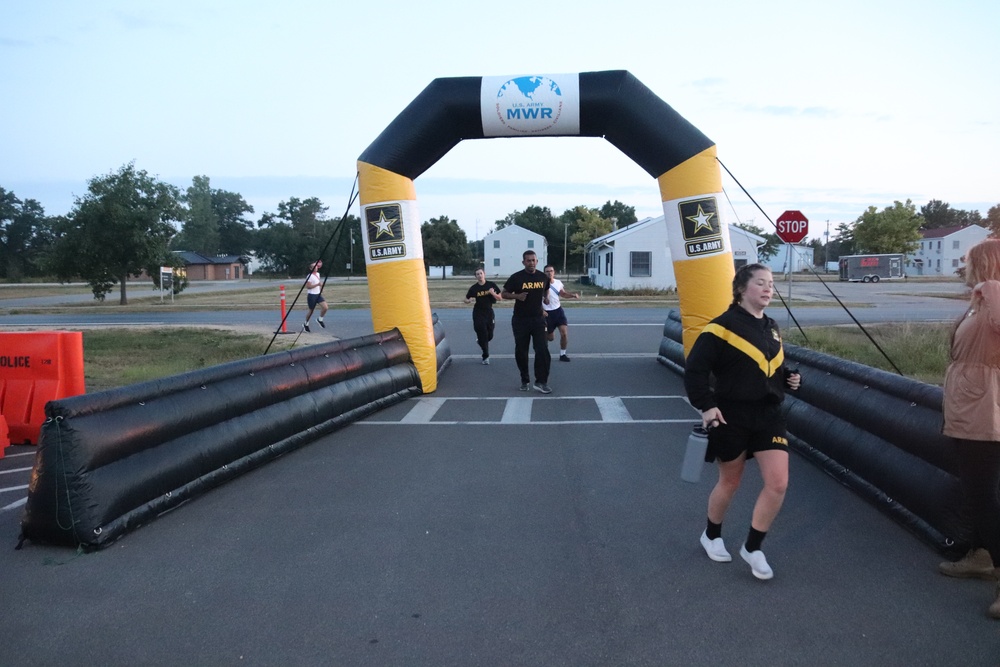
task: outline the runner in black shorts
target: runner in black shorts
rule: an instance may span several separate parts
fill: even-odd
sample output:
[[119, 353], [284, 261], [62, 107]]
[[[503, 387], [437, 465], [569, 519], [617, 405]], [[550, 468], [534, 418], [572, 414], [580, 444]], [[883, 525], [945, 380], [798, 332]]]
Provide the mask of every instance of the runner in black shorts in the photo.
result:
[[482, 351], [482, 365], [489, 365], [489, 343], [494, 338], [495, 320], [493, 305], [496, 301], [502, 299], [499, 286], [492, 282], [486, 280], [484, 269], [480, 268], [475, 271], [476, 282], [468, 290], [465, 299], [466, 303], [476, 302], [473, 309], [473, 322], [478, 344]]
[[321, 309], [317, 320], [321, 327], [326, 328], [324, 318], [328, 310], [328, 306], [325, 299], [322, 294], [323, 282], [319, 272], [323, 265], [322, 260], [318, 260], [310, 266], [310, 273], [306, 282], [308, 309], [303, 327], [303, 331], [310, 332], [309, 322], [317, 306]]
[[555, 277], [555, 269], [553, 265], [545, 265], [544, 272], [549, 281], [548, 303], [542, 305], [546, 316], [546, 328], [548, 341], [553, 341], [556, 330], [560, 332], [560, 354], [559, 359], [562, 363], [571, 361], [567, 354], [568, 340], [568, 321], [561, 305], [561, 298], [579, 299], [581, 294], [565, 291], [563, 282]]
[[710, 559], [720, 562], [732, 561], [721, 536], [722, 522], [738, 487], [748, 458], [756, 458], [763, 480], [763, 486], [754, 507], [749, 534], [739, 553], [758, 579], [770, 579], [774, 575], [760, 546], [783, 503], [788, 481], [788, 441], [780, 407], [784, 397], [784, 388], [798, 389], [801, 379], [798, 372], [786, 369], [780, 333], [776, 323], [763, 313], [773, 294], [773, 276], [768, 268], [758, 263], [740, 267], [733, 281], [733, 303], [724, 313], [707, 324], [697, 338], [685, 362], [685, 387], [691, 404], [702, 413], [702, 424], [709, 429], [706, 461], [718, 460], [719, 478], [709, 497], [707, 527], [699, 540]]

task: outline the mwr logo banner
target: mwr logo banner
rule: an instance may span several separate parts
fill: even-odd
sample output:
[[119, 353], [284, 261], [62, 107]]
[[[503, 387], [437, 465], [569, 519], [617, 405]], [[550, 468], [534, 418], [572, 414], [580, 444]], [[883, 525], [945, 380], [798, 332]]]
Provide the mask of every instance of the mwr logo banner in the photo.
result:
[[519, 136], [574, 136], [580, 134], [580, 94], [579, 73], [568, 74], [534, 75], [514, 77], [483, 77], [481, 81], [481, 112], [484, 137]]
[[363, 207], [363, 215], [365, 223], [364, 246], [369, 263], [407, 259], [423, 259], [422, 245], [420, 241], [419, 214], [415, 201], [401, 201], [399, 202], [381, 202]]

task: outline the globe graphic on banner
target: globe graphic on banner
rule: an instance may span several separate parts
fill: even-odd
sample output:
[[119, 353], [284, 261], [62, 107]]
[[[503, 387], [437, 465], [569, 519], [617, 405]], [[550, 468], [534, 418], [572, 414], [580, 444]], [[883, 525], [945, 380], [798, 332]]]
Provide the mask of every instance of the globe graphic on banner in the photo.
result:
[[526, 134], [541, 133], [550, 130], [557, 124], [563, 108], [563, 96], [559, 86], [555, 81], [543, 76], [525, 76], [510, 79], [499, 88], [497, 96], [497, 113], [501, 123], [511, 131]]

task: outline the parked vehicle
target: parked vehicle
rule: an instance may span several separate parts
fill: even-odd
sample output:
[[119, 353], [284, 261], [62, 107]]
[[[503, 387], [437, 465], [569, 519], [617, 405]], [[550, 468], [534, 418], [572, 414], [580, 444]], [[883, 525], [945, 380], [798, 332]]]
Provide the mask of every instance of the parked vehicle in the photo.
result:
[[853, 255], [839, 257], [839, 280], [844, 281], [870, 283], [876, 283], [883, 279], [892, 279], [905, 278], [903, 254], [870, 254], [866, 255]]

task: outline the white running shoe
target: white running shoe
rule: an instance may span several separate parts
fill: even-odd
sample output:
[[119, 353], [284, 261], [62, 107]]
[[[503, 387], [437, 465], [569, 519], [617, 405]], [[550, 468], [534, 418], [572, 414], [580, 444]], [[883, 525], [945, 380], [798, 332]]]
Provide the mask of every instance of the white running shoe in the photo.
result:
[[709, 539], [707, 536], [707, 531], [705, 531], [700, 538], [700, 542], [710, 559], [717, 562], [729, 562], [733, 559], [725, 546], [722, 538]]
[[744, 546], [741, 546], [740, 555], [751, 567], [753, 575], [757, 578], [763, 580], [770, 580], [773, 576], [773, 572], [767, 561], [765, 556], [762, 551], [758, 550], [749, 553]]

